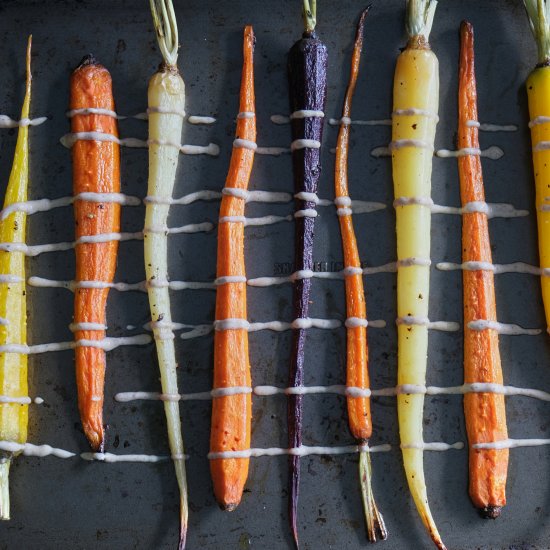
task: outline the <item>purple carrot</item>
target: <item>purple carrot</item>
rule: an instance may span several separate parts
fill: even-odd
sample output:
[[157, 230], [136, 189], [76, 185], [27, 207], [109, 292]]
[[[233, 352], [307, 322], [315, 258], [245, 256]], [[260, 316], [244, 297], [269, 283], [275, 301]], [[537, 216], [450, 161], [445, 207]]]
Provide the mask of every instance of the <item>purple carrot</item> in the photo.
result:
[[[303, 13], [305, 29], [301, 39], [292, 46], [288, 58], [288, 68], [292, 139], [292, 154], [294, 185], [297, 197], [295, 203], [295, 270], [313, 270], [313, 248], [316, 201], [315, 196], [321, 171], [320, 154], [326, 97], [327, 48], [315, 35], [316, 0], [303, 0]], [[289, 372], [289, 387], [302, 386], [304, 381], [304, 350], [306, 330], [298, 326], [293, 330], [292, 353]], [[289, 520], [296, 547], [298, 549], [297, 514], [300, 474], [300, 458], [292, 455], [289, 460]], [[302, 443], [302, 395], [290, 395], [288, 401], [288, 417], [289, 447], [294, 448], [300, 447]], [[308, 319], [311, 282], [310, 277], [294, 281], [294, 319]]]

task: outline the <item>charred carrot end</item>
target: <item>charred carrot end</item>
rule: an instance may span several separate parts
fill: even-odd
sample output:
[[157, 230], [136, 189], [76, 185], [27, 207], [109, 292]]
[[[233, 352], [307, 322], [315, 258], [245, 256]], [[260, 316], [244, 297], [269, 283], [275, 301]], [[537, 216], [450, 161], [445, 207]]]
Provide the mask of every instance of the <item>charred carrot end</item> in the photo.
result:
[[[244, 329], [224, 329], [223, 322], [227, 319], [247, 319], [246, 288], [246, 277], [244, 253], [244, 225], [240, 222], [221, 222], [218, 227], [217, 279], [229, 281], [218, 286], [216, 297], [216, 320], [220, 329], [215, 332], [214, 345], [214, 388], [249, 387], [251, 382], [248, 348], [248, 332]], [[239, 110], [242, 115], [237, 117], [236, 141], [234, 145], [220, 209], [220, 219], [234, 216], [243, 217], [246, 208], [241, 191], [247, 191], [254, 158], [254, 145], [256, 141], [255, 101], [253, 55], [255, 38], [252, 27], [248, 26], [244, 28], [243, 61]], [[234, 394], [213, 398], [210, 449], [214, 453], [244, 450], [250, 448], [252, 403], [251, 394]], [[215, 496], [222, 509], [232, 511], [237, 507], [241, 500], [248, 473], [249, 458], [217, 458], [210, 461], [210, 466]]]
[[[351, 115], [351, 106], [359, 71], [360, 59], [363, 43], [363, 34], [365, 18], [371, 6], [362, 11], [358, 24], [352, 57], [350, 77], [344, 100], [341, 123], [336, 148], [335, 179], [335, 194], [338, 210], [344, 255], [344, 268], [351, 271], [345, 277], [347, 313], [347, 355], [346, 382], [348, 387], [369, 389], [367, 329], [366, 331], [367, 318], [361, 266], [351, 214], [347, 172], [348, 167], [349, 137], [349, 119]], [[360, 453], [359, 468], [360, 485], [368, 537], [371, 543], [388, 537], [383, 518], [377, 508], [371, 485], [371, 464], [369, 452], [365, 450]], [[350, 431], [362, 446], [366, 446], [372, 432], [370, 398], [366, 397], [348, 395], [347, 403]]]
[[[5, 321], [0, 327], [0, 345], [13, 344], [26, 345], [27, 337], [25, 255], [18, 251], [0, 251], [0, 274], [15, 280], [0, 283], [0, 317]], [[29, 181], [29, 126], [19, 126], [14, 158], [4, 201], [4, 207], [27, 200]], [[26, 354], [8, 353], [0, 353], [0, 394], [10, 397], [18, 398], [28, 396], [27, 366], [28, 358]], [[27, 441], [28, 406], [17, 403], [1, 403], [0, 408], [0, 440], [22, 443]], [[17, 243], [25, 243], [27, 213], [16, 211], [0, 220], [0, 242]], [[10, 520], [9, 472], [12, 459], [20, 453], [2, 452], [0, 464], [0, 520]], [[31, 95], [31, 58], [32, 36], [28, 37], [26, 64], [26, 91], [21, 113], [21, 119], [29, 119]]]
[[[431, 173], [435, 133], [439, 100], [439, 79], [437, 58], [430, 48], [428, 40], [436, 7], [435, 0], [408, 0], [406, 25], [409, 38], [407, 46], [398, 57], [394, 76], [391, 150], [395, 199], [431, 196]], [[397, 283], [398, 339], [398, 385], [408, 384], [425, 385], [427, 364], [428, 334], [426, 325], [399, 323], [399, 320], [428, 316], [430, 272], [429, 268], [431, 211], [424, 205], [406, 201], [396, 209], [397, 260], [422, 260], [410, 263], [404, 262], [398, 267]], [[397, 405], [403, 462], [409, 488], [419, 514], [433, 541], [440, 548], [444, 547], [429, 507], [423, 462], [423, 395], [397, 395]]]
[[[487, 393], [466, 395], [464, 399], [466, 426], [469, 441], [470, 497], [483, 517], [495, 519], [506, 502], [505, 493], [509, 450], [473, 449], [471, 445], [507, 439], [507, 432], [504, 395]], [[503, 378], [498, 343], [498, 333], [491, 329], [477, 331], [469, 328], [469, 323], [479, 319], [496, 320], [494, 274], [489, 271], [468, 271], [463, 272], [464, 306], [464, 380], [466, 384], [477, 382], [502, 384]], [[472, 25], [464, 20], [460, 29], [461, 44], [460, 53], [458, 105], [459, 109], [458, 148], [479, 148], [476, 80], [474, 61], [474, 34]], [[475, 212], [463, 215], [462, 262], [492, 262], [487, 215], [483, 213]], [[458, 159], [460, 187], [462, 204], [485, 201], [482, 168], [479, 156], [468, 155]]]
[[[73, 133], [94, 132], [118, 136], [116, 117], [86, 112], [89, 108], [115, 111], [111, 77], [107, 69], [98, 63], [92, 55], [87, 55], [73, 72], [70, 84], [70, 109], [75, 113], [71, 120], [71, 129]], [[93, 450], [102, 450], [104, 446], [103, 408], [106, 353], [102, 348], [80, 346], [75, 349], [76, 371], [79, 409], [84, 432]], [[73, 191], [75, 195], [86, 192], [101, 193], [118, 193], [120, 189], [120, 147], [115, 142], [83, 140], [75, 143], [72, 149], [73, 167]], [[75, 293], [74, 320], [75, 340], [100, 340], [105, 337], [106, 305], [109, 288], [79, 288]], [[76, 265], [76, 281], [89, 281], [112, 282], [115, 273], [118, 248], [118, 241], [81, 243], [75, 247]], [[75, 235], [77, 239], [118, 232], [120, 228], [120, 205], [112, 202], [94, 202], [79, 200], [74, 203]]]

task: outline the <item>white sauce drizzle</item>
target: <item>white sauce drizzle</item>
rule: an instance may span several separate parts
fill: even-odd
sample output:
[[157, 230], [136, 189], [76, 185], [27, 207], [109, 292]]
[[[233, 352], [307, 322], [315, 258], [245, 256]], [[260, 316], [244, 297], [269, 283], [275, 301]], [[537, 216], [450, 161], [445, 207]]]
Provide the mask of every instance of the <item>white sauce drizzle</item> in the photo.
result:
[[544, 332], [540, 329], [527, 329], [515, 324], [506, 324], [491, 320], [484, 320], [480, 319], [468, 323], [467, 327], [472, 330], [479, 331], [490, 329], [505, 335], [538, 335]]
[[214, 124], [216, 122], [216, 118], [209, 116], [192, 115], [188, 117], [187, 122], [191, 124], [197, 125], [201, 124], [208, 125]]
[[33, 403], [39, 405], [44, 404], [44, 399], [40, 397], [32, 398], [28, 396], [17, 397], [5, 395], [0, 395], [0, 404], [13, 404], [28, 405]]
[[472, 448], [477, 449], [489, 449], [498, 450], [522, 447], [528, 447], [548, 445], [550, 444], [550, 439], [506, 439], [500, 441], [481, 443], [476, 443], [472, 445]]
[[433, 145], [429, 143], [422, 140], [414, 139], [401, 139], [390, 142], [388, 149], [390, 152], [404, 148], [409, 148], [407, 147], [426, 149], [433, 151]]
[[132, 454], [120, 455], [109, 453], [103, 453], [95, 452], [97, 453], [86, 452], [79, 455], [83, 460], [90, 461], [96, 461], [109, 463], [126, 462], [156, 463], [168, 460], [171, 457], [165, 456], [150, 455], [140, 454]]
[[0, 128], [13, 128], [18, 127], [37, 126], [42, 124], [47, 121], [47, 117], [39, 117], [34, 119], [24, 118], [20, 120], [15, 120], [6, 115], [0, 115]]
[[410, 108], [406, 109], [402, 109], [396, 110], [391, 113], [392, 117], [397, 116], [422, 116], [433, 119], [437, 122], [439, 121], [439, 117], [437, 113], [428, 110], [416, 108]]
[[59, 458], [70, 458], [76, 456], [74, 453], [61, 449], [52, 447], [48, 445], [36, 445], [29, 443], [22, 444], [8, 441], [0, 441], [0, 450], [10, 453], [21, 453], [25, 456], [43, 457], [50, 456], [50, 455]]
[[18, 276], [10, 274], [0, 274], [0, 284], [13, 284], [20, 283], [24, 281], [24, 279]]
[[339, 119], [335, 119], [333, 118], [329, 119], [329, 124], [333, 126], [338, 126], [341, 124], [347, 125], [368, 126], [391, 126], [392, 122], [391, 119], [371, 120], [353, 120], [348, 117], [342, 117]]
[[[95, 244], [116, 241], [143, 240], [143, 232], [135, 232], [133, 233], [109, 233], [83, 236], [73, 242], [64, 242], [36, 245], [27, 245], [23, 243], [0, 243], [0, 250], [8, 252], [20, 252], [28, 256], [33, 257], [43, 253], [63, 251], [69, 250], [81, 244]], [[165, 232], [169, 234], [207, 232], [213, 229], [213, 225], [208, 222], [201, 222], [203, 223], [191, 224], [179, 227], [167, 228], [146, 228], [145, 233]]]
[[[441, 158], [455, 158], [460, 156], [471, 155], [486, 157], [493, 160], [497, 160], [504, 155], [504, 151], [500, 148], [496, 146], [492, 146], [484, 150], [473, 148], [465, 148], [455, 151], [444, 149], [436, 150], [435, 155]], [[372, 149], [370, 155], [376, 158], [391, 156], [393, 150], [406, 146], [420, 147], [429, 146], [418, 140], [399, 140], [399, 146], [396, 146], [395, 142], [392, 142], [389, 147], [377, 147]], [[401, 145], [401, 142], [408, 142], [408, 145]]]
[[255, 112], [248, 111], [244, 111], [239, 113], [238, 112], [237, 119], [250, 119], [256, 117]]
[[424, 442], [419, 442], [415, 443], [404, 444], [400, 445], [401, 449], [415, 449], [429, 451], [437, 451], [460, 450], [464, 448], [464, 442], [457, 442], [453, 444], [449, 444], [440, 442], [432, 442], [428, 443]]
[[278, 147], [259, 147], [259, 145], [256, 149], [256, 153], [262, 155], [266, 155], [281, 156], [279, 155], [290, 153], [290, 148]]
[[441, 262], [436, 265], [437, 269], [444, 271], [463, 270], [469, 270], [473, 271], [480, 270], [492, 271], [496, 274], [511, 273], [515, 273], [528, 274], [540, 276], [550, 276], [550, 268], [541, 268], [521, 262], [517, 262], [509, 264], [492, 264], [488, 262], [475, 262], [471, 261], [460, 264], [449, 262]]
[[434, 330], [440, 330], [444, 332], [455, 332], [460, 329], [460, 324], [452, 321], [431, 321], [426, 317], [417, 317], [413, 315], [405, 315], [402, 317], [398, 317], [395, 322], [396, 322], [397, 326], [403, 325], [408, 326], [419, 326]]
[[49, 211], [53, 209], [70, 205], [77, 201], [84, 201], [100, 203], [116, 203], [128, 206], [137, 206], [143, 202], [138, 197], [126, 195], [121, 193], [101, 193], [85, 192], [74, 196], [68, 196], [55, 199], [40, 199], [13, 203], [4, 208], [0, 213], [0, 221], [5, 219], [14, 212], [24, 212], [29, 215], [39, 212]]
[[426, 317], [421, 317], [408, 315], [396, 318], [396, 323], [399, 327], [400, 325], [411, 326], [424, 326], [429, 329], [450, 332], [458, 331], [460, 327], [459, 323], [443, 321], [431, 321]]
[[546, 123], [550, 122], [550, 117], [546, 116], [537, 116], [529, 122], [528, 126], [531, 128], [537, 125], [545, 124]]
[[321, 146], [321, 142], [317, 140], [311, 139], [295, 139], [291, 144], [290, 151], [294, 151], [302, 149], [319, 149]]
[[432, 198], [419, 196], [417, 197], [399, 197], [394, 200], [393, 204], [394, 208], [415, 205], [428, 207], [435, 214], [442, 214], [459, 215], [473, 213], [481, 213], [485, 214], [490, 218], [502, 217], [503, 218], [513, 218], [527, 216], [530, 211], [517, 209], [513, 205], [504, 203], [487, 203], [483, 201], [475, 201], [467, 203], [464, 207], [457, 207], [438, 205], [434, 204]]
[[254, 151], [257, 149], [257, 145], [254, 141], [238, 138], [233, 141], [233, 147], [236, 148], [243, 148], [248, 149]]
[[77, 341], [41, 344], [29, 346], [24, 344], [6, 344], [0, 346], [0, 353], [16, 353], [24, 355], [38, 354], [43, 353], [69, 350], [78, 347], [92, 347], [110, 351], [121, 346], [146, 345], [152, 341], [150, 336], [145, 334], [126, 337], [109, 337], [98, 340], [81, 339]]
[[363, 451], [372, 452], [387, 452], [391, 450], [391, 446], [387, 444], [369, 447], [367, 444], [359, 446], [355, 445], [335, 447], [309, 446], [302, 446], [290, 449], [276, 448], [254, 448], [238, 451], [229, 451], [211, 452], [206, 456], [211, 460], [216, 459], [245, 458], [269, 456], [279, 456], [283, 455], [298, 456], [302, 457], [312, 455], [324, 455], [328, 454], [333, 455], [358, 453]]
[[295, 211], [294, 216], [296, 218], [310, 217], [313, 218], [317, 217], [318, 215], [317, 211], [314, 209], [303, 209]]
[[479, 156], [488, 158], [492, 160], [498, 160], [504, 155], [504, 151], [500, 147], [492, 146], [484, 150], [477, 148], [463, 148], [456, 150], [441, 149], [436, 151], [435, 155], [441, 158], [455, 158], [465, 156]]
[[60, 140], [61, 144], [67, 148], [72, 148], [77, 141], [89, 141], [112, 142], [119, 144], [117, 145], [133, 148], [147, 148], [152, 145], [176, 147], [182, 154], [194, 155], [203, 154], [213, 156], [218, 156], [220, 151], [219, 146], [212, 143], [206, 146], [190, 145], [183, 145], [162, 140], [143, 140], [135, 138], [119, 138], [111, 134], [91, 131], [92, 132], [84, 132], [70, 133], [63, 136]]
[[78, 323], [72, 323], [68, 326], [71, 332], [84, 331], [103, 331], [107, 330], [107, 326], [103, 323], [83, 322]]
[[295, 194], [294, 197], [295, 199], [300, 200], [307, 202], [312, 202], [317, 205], [318, 203], [319, 205], [320, 200], [317, 194], [315, 193], [301, 191], [301, 192]]
[[464, 395], [470, 393], [491, 393], [509, 396], [519, 396], [532, 398], [550, 402], [550, 393], [539, 390], [512, 386], [504, 386], [500, 384], [478, 382], [448, 387], [428, 386], [407, 384], [389, 388], [374, 389], [355, 387], [347, 387], [343, 385], [311, 386], [288, 387], [284, 388], [268, 385], [258, 385], [253, 388], [246, 386], [242, 387], [218, 388], [209, 392], [201, 392], [182, 394], [164, 394], [156, 392], [137, 391], [133, 392], [122, 392], [115, 395], [115, 400], [119, 402], [129, 402], [137, 400], [164, 401], [180, 401], [209, 400], [213, 397], [253, 393], [257, 396], [264, 397], [279, 395], [298, 395], [331, 394], [344, 395], [357, 398], [374, 396], [381, 397], [394, 397], [398, 395], [427, 395], [431, 396], [448, 395]]
[[325, 115], [323, 111], [317, 110], [311, 110], [303, 109], [301, 110], [297, 110], [290, 114], [290, 120], [296, 119], [313, 118], [324, 118]]

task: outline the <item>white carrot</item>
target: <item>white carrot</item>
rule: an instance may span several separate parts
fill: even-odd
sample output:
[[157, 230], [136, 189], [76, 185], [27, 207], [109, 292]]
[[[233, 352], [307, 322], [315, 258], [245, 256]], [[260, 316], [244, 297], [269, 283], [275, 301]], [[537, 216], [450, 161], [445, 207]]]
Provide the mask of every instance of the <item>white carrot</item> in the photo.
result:
[[[166, 227], [169, 208], [169, 201], [172, 197], [180, 150], [172, 144], [180, 144], [185, 103], [185, 86], [177, 68], [178, 33], [172, 0], [150, 0], [152, 13], [160, 49], [164, 58], [164, 62], [150, 80], [148, 92], [149, 130], [149, 169], [148, 196], [161, 199], [147, 203], [144, 232], [144, 259], [153, 330], [161, 377], [162, 392], [168, 394], [178, 394], [175, 351], [168, 286], [161, 283], [168, 281], [168, 245], [166, 232], [161, 229]], [[188, 516], [187, 488], [184, 451], [178, 402], [165, 401], [164, 405], [167, 422], [169, 443], [180, 492], [180, 549], [185, 548]]]

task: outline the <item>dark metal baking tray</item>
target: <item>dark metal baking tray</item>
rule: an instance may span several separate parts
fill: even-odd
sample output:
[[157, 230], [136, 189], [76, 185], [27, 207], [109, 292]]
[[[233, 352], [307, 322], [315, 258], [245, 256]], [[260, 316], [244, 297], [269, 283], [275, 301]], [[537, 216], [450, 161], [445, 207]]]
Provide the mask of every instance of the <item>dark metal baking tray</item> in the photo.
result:
[[[33, 33], [33, 116], [49, 115], [49, 122], [31, 130], [31, 197], [67, 196], [71, 190], [71, 159], [58, 140], [67, 130], [68, 76], [83, 55], [92, 51], [112, 72], [117, 110], [124, 115], [145, 110], [146, 84], [160, 60], [147, 2], [4, 0], [0, 5], [2, 112], [16, 117], [23, 97], [25, 39]], [[255, 58], [259, 144], [289, 146], [289, 127], [273, 125], [269, 115], [287, 112], [286, 53], [301, 32], [299, 1], [190, 0], [176, 2], [181, 44], [180, 64], [187, 87], [187, 111], [217, 117], [214, 126], [185, 126], [184, 143], [219, 143], [220, 157], [181, 157], [176, 196], [203, 189], [221, 190], [227, 170], [238, 103], [243, 25], [253, 24], [257, 38]], [[537, 57], [520, 1], [464, 0], [439, 4], [431, 39], [441, 67], [440, 116], [435, 147], [453, 148], [456, 123], [458, 25], [466, 17], [475, 25], [480, 120], [519, 126], [515, 133], [481, 133], [482, 146], [499, 145], [506, 153], [499, 161], [483, 160], [487, 199], [530, 210], [528, 217], [490, 221], [494, 262], [537, 262], [534, 198], [524, 81]], [[110, 464], [48, 458], [18, 458], [11, 471], [12, 521], [0, 525], [1, 548], [174, 548], [178, 539], [177, 489], [171, 464]], [[430, 502], [443, 537], [450, 548], [550, 548], [549, 504], [550, 448], [540, 447], [511, 450], [507, 505], [498, 521], [482, 521], [467, 498], [467, 451], [426, 452], [425, 463]], [[222, 513], [214, 503], [207, 461], [210, 402], [196, 401], [181, 404], [188, 463], [190, 506], [189, 548], [286, 548], [291, 543], [287, 526], [286, 457], [252, 459], [244, 501], [234, 513]], [[357, 455], [304, 457], [299, 517], [302, 548], [359, 548], [367, 545], [357, 481]], [[160, 390], [153, 344], [143, 347], [123, 347], [109, 353], [105, 413], [109, 426], [107, 448], [116, 453], [168, 454], [164, 415], [159, 402], [116, 403], [112, 397], [120, 390]], [[379, 265], [396, 259], [390, 161], [369, 156], [370, 149], [390, 141], [388, 126], [353, 127], [350, 170], [352, 198], [387, 203], [387, 209], [354, 217], [361, 255], [366, 265]], [[30, 363], [30, 395], [44, 397], [45, 404], [31, 406], [29, 440], [79, 452], [88, 450], [79, 422], [71, 351], [32, 356]], [[381, 550], [428, 548], [430, 544], [409, 496], [399, 453], [395, 399], [373, 399], [374, 443], [392, 443], [394, 451], [373, 456], [375, 491], [391, 535]], [[404, 1], [376, 1], [366, 23], [366, 43], [352, 117], [362, 119], [386, 119], [391, 111], [392, 78], [397, 54], [404, 43]], [[369, 318], [387, 320], [387, 328], [369, 331], [372, 385], [375, 389], [396, 384], [395, 275], [387, 272], [365, 278]], [[338, 118], [345, 87], [356, 20], [362, 3], [320, 1], [318, 30], [330, 49], [327, 115]], [[461, 321], [461, 273], [435, 270], [436, 261], [460, 261], [460, 216], [433, 215], [431, 319]], [[543, 335], [500, 337], [505, 383], [525, 387], [550, 389], [550, 340]], [[64, 289], [29, 288], [29, 342], [38, 343], [71, 340], [72, 294]], [[496, 276], [498, 319], [528, 327], [545, 326], [538, 279], [532, 275], [506, 274]], [[292, 259], [292, 223], [247, 228], [246, 254], [249, 277], [278, 274]], [[312, 445], [352, 445], [342, 396], [314, 395], [305, 398], [304, 444]], [[216, 232], [171, 236], [171, 270], [173, 279], [208, 281], [215, 277]], [[306, 383], [319, 385], [344, 383], [344, 330], [310, 330], [307, 348]], [[262, 331], [250, 335], [253, 384], [286, 384], [290, 334]], [[177, 342], [181, 392], [208, 391], [212, 378], [212, 336]], [[457, 386], [462, 380], [462, 333], [430, 333], [428, 384]], [[458, 396], [426, 398], [425, 441], [466, 441], [461, 400]], [[286, 402], [280, 397], [254, 397], [253, 447], [286, 446]], [[549, 404], [521, 396], [506, 398], [510, 437], [549, 437]], [[149, 320], [146, 294], [111, 292], [108, 307], [109, 335], [128, 335], [127, 325], [141, 326]], [[249, 290], [249, 318], [254, 321], [292, 319], [290, 285]], [[173, 293], [173, 318], [180, 322], [196, 324], [212, 322], [215, 296], [212, 291], [188, 290]], [[70, 207], [32, 216], [29, 222], [30, 243], [55, 242], [74, 238]], [[250, 188], [292, 192], [290, 157], [256, 157]], [[335, 211], [324, 207], [318, 219], [314, 258], [337, 270], [342, 254]], [[342, 281], [314, 280], [312, 317], [344, 319], [345, 311]], [[433, 197], [437, 204], [460, 205], [456, 161], [434, 158]], [[123, 149], [122, 162], [123, 192], [145, 196], [148, 157], [143, 150]], [[28, 261], [29, 274], [56, 279], [72, 279], [74, 272], [73, 252], [43, 254]], [[141, 242], [121, 243], [116, 280], [132, 282], [144, 279]], [[217, 219], [218, 202], [200, 202], [172, 209], [170, 225]], [[331, 198], [336, 128], [326, 127], [320, 196]], [[5, 189], [17, 133], [1, 130], [0, 181]], [[143, 207], [123, 208], [123, 230], [138, 231], [142, 228]], [[289, 214], [293, 205], [250, 204], [248, 215]], [[146, 137], [146, 123], [130, 119], [119, 124], [122, 136]]]

